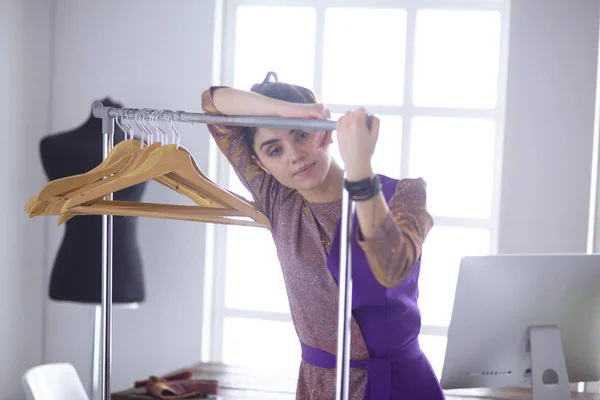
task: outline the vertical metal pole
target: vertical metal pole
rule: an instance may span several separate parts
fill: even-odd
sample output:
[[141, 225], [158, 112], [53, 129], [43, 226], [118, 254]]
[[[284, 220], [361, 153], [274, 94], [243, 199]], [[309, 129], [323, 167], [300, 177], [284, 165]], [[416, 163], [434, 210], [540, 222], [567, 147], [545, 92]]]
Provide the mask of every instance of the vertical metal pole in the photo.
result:
[[[113, 217], [109, 215], [102, 215], [102, 288], [101, 311], [101, 333], [103, 354], [102, 365], [100, 376], [101, 394], [101, 400], [110, 400], [110, 385], [111, 367], [112, 345], [111, 341], [112, 333], [112, 294], [113, 244]], [[103, 157], [105, 160], [113, 147], [114, 143], [114, 119], [107, 115], [102, 118], [103, 140]], [[107, 200], [113, 200], [112, 193], [107, 196]]]
[[93, 349], [92, 376], [92, 383], [91, 400], [100, 400], [99, 380], [100, 376], [101, 360], [101, 334], [102, 336], [101, 327], [101, 305], [94, 305], [94, 326]]
[[337, 344], [336, 375], [336, 400], [347, 400], [349, 395], [350, 352], [351, 330], [352, 286], [352, 261], [351, 257], [352, 247], [352, 230], [354, 210], [354, 202], [350, 200], [348, 192], [343, 188], [342, 209], [342, 215], [340, 231], [340, 256], [339, 289], [338, 332]]

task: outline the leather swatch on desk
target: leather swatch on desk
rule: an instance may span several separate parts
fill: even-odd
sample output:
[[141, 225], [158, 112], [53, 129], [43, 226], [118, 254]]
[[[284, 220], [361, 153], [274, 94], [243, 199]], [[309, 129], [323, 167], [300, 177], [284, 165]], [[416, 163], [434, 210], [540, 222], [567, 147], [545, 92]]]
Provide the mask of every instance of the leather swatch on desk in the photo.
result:
[[219, 394], [219, 381], [212, 379], [192, 379], [192, 372], [186, 372], [164, 377], [151, 376], [146, 380], [140, 381], [136, 381], [132, 389], [117, 394], [126, 398], [147, 399], [162, 399], [166, 400], [183, 399], [191, 400], [212, 398]]
[[[195, 391], [193, 392], [187, 388], [181, 388], [185, 390], [185, 394], [172, 394], [170, 390], [161, 395], [158, 391], [156, 395], [152, 394], [145, 388], [135, 388], [120, 392], [111, 394], [111, 400], [144, 400], [167, 399], [203, 400], [210, 398], [214, 398], [215, 393], [207, 393], [203, 391]], [[209, 395], [213, 395], [213, 397], [209, 397]], [[192, 381], [187, 383], [193, 383]]]

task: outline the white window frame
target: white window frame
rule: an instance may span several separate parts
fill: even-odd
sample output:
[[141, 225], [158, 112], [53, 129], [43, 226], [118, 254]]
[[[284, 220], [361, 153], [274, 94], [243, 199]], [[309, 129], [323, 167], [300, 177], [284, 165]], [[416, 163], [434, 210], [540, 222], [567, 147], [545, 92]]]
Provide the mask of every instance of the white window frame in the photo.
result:
[[[435, 226], [482, 228], [490, 231], [490, 254], [497, 254], [498, 224], [504, 131], [504, 125], [510, 15], [510, 0], [371, 0], [367, 2], [363, 0], [223, 0], [222, 24], [222, 66], [218, 83], [233, 87], [234, 78], [236, 11], [239, 6], [253, 5], [260, 6], [310, 6], [317, 10], [317, 22], [313, 91], [321, 98], [321, 81], [324, 50], [323, 46], [325, 10], [330, 7], [383, 8], [403, 9], [407, 11], [407, 25], [404, 91], [404, 101], [402, 106], [368, 106], [369, 112], [382, 115], [402, 116], [401, 177], [407, 177], [410, 159], [411, 118], [421, 116], [488, 118], [494, 120], [496, 127], [494, 178], [491, 217], [487, 219], [442, 217], [434, 215]], [[439, 108], [413, 106], [409, 98], [412, 92], [416, 15], [417, 11], [425, 9], [491, 10], [500, 12], [502, 16], [497, 105], [492, 109]], [[221, 362], [223, 355], [223, 328], [225, 317], [239, 317], [275, 321], [291, 322], [290, 314], [255, 311], [226, 309], [225, 304], [225, 280], [226, 226], [212, 225], [206, 236], [212, 236], [207, 243], [207, 260], [206, 267], [203, 349], [202, 360], [207, 361]], [[210, 176], [221, 183], [228, 182], [230, 167], [224, 156], [213, 146], [210, 153], [217, 171]], [[421, 335], [447, 336], [447, 326], [422, 325]], [[332, 113], [342, 113], [361, 104], [328, 104]]]

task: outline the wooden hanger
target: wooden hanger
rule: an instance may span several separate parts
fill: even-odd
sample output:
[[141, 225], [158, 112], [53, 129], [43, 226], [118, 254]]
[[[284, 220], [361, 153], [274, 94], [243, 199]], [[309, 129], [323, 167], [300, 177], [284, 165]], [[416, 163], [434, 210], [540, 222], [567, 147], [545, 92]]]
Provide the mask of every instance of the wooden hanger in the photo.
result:
[[[107, 182], [124, 173], [133, 169], [148, 157], [150, 153], [160, 147], [159, 142], [141, 149], [141, 142], [134, 140], [120, 142], [115, 148], [116, 154], [108, 153], [115, 162], [106, 164], [104, 169], [97, 167], [88, 173], [60, 179], [51, 182], [45, 186], [35, 199], [37, 199], [35, 204], [28, 203], [26, 210], [31, 216], [44, 215], [56, 215], [66, 201], [91, 188]], [[203, 206], [217, 206], [216, 202], [186, 186], [169, 175], [164, 175], [154, 180], [189, 197], [197, 204]], [[42, 200], [38, 199], [44, 198], [50, 194], [55, 196]], [[105, 177], [112, 173], [116, 174], [101, 181]], [[119, 155], [125, 155], [121, 159], [115, 160]], [[91, 182], [86, 186], [81, 186], [81, 183]]]
[[[232, 225], [255, 226], [270, 228], [269, 220], [255, 208], [254, 203], [215, 184], [204, 175], [188, 150], [180, 146], [154, 144], [140, 149], [141, 142], [134, 140], [125, 140], [117, 145], [102, 164], [87, 173], [65, 178], [51, 182], [35, 197], [28, 202], [26, 209], [32, 217], [38, 215], [59, 215], [59, 224], [63, 223], [74, 216], [100, 214], [124, 216], [136, 216], [198, 221]], [[150, 179], [154, 180], [188, 197], [197, 205], [191, 206], [103, 200], [107, 195]], [[239, 217], [251, 218], [245, 221]]]
[[116, 145], [103, 161], [95, 168], [85, 173], [66, 177], [54, 180], [45, 185], [40, 191], [38, 195], [38, 199], [46, 199], [58, 196], [80, 187], [89, 183], [97, 181], [109, 175], [122, 169], [122, 165], [124, 157], [141, 151], [141, 142], [134, 140], [124, 140]]
[[179, 205], [168, 205], [152, 203], [135, 203], [135, 207], [132, 207], [132, 202], [116, 201], [108, 201], [100, 200], [88, 206], [76, 206], [69, 210], [75, 215], [98, 215], [133, 216], [192, 221], [231, 225], [259, 227], [265, 227], [264, 223], [251, 220], [240, 219], [240, 217], [245, 217], [245, 215], [239, 211], [229, 209]]
[[[111, 159], [116, 161], [114, 163], [108, 162], [104, 164], [104, 168], [97, 167], [93, 170], [87, 173], [59, 179], [51, 182], [45, 186], [37, 197], [38, 201], [30, 205], [28, 211], [30, 216], [43, 215], [54, 215], [56, 207], [59, 209], [66, 200], [76, 195], [86, 188], [96, 186], [101, 179], [111, 179], [113, 173], [117, 175], [131, 169], [142, 156], [144, 151], [148, 152], [149, 148], [141, 148], [141, 142], [133, 143], [124, 141], [118, 144], [123, 146], [119, 147], [115, 146], [116, 156], [111, 151], [106, 159]], [[128, 155], [116, 159], [125, 147], [133, 151]], [[154, 149], [160, 145], [157, 143]]]
[[101, 181], [94, 187], [77, 196], [66, 201], [61, 209], [61, 213], [67, 212], [72, 207], [83, 205], [100, 199], [111, 193], [116, 192], [130, 186], [167, 174], [175, 175], [177, 181], [202, 193], [208, 197], [217, 201], [223, 206], [238, 210], [254, 220], [263, 222], [266, 226], [268, 222], [265, 216], [249, 203], [229, 193], [206, 178], [203, 174], [199, 174], [192, 158], [186, 150], [166, 145], [158, 148], [151, 153], [147, 159], [138, 164], [131, 171], [121, 174], [110, 180]]
[[131, 155], [140, 151], [142, 142], [125, 140], [116, 145], [103, 161], [95, 168], [85, 173], [57, 179], [50, 182], [43, 187], [38, 194], [29, 201], [26, 206], [25, 211], [33, 216], [38, 215], [43, 215], [45, 207], [72, 192], [87, 184], [95, 182], [111, 174], [122, 170], [127, 164], [128, 159], [126, 157]]

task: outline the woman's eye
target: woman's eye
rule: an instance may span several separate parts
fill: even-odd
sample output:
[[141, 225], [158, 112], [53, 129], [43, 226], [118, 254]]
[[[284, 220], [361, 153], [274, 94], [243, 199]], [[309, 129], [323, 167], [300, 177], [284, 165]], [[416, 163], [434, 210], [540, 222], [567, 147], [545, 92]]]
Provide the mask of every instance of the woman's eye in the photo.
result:
[[299, 140], [303, 140], [309, 137], [310, 135], [310, 133], [306, 132], [300, 132], [299, 134], [298, 132], [297, 139]]
[[275, 156], [279, 154], [280, 152], [280, 148], [275, 148], [269, 151], [269, 156]]

